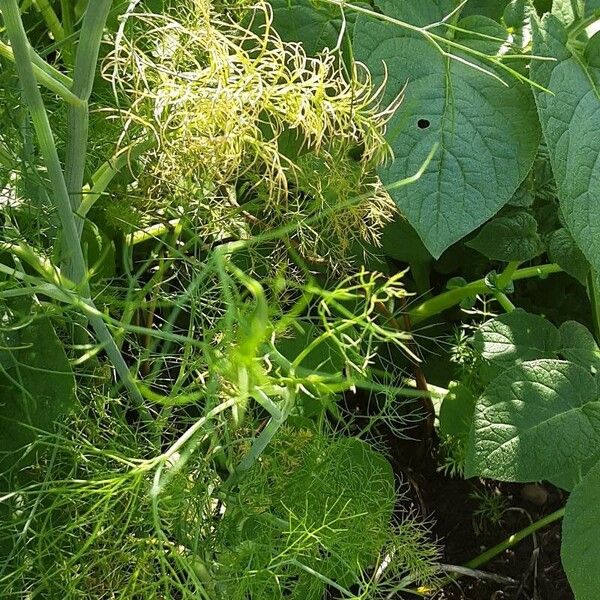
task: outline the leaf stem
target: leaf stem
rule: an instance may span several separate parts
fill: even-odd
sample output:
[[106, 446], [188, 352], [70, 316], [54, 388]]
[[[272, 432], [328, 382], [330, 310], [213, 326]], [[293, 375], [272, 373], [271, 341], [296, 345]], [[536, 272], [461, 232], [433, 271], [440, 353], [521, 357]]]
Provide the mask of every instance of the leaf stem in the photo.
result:
[[497, 280], [497, 285], [500, 290], [504, 290], [509, 284], [512, 280], [514, 274], [517, 270], [521, 263], [521, 261], [511, 261], [504, 270], [499, 276]]
[[[565, 513], [565, 507], [560, 509], [544, 517], [515, 533], [510, 536], [495, 546], [487, 550], [471, 560], [464, 565], [464, 569], [471, 570], [476, 569], [488, 562], [506, 550], [514, 546], [527, 537], [550, 524], [557, 521], [563, 517]], [[437, 582], [434, 588], [423, 587], [418, 589], [419, 592], [428, 592], [439, 591], [448, 584], [467, 573], [456, 572], [456, 576], [448, 576]]]
[[505, 311], [505, 312], [509, 313], [515, 310], [515, 306], [504, 292], [494, 292], [494, 296], [498, 302]]
[[[486, 293], [490, 291], [485, 279], [479, 279], [462, 287], [453, 289], [443, 293], [433, 298], [424, 301], [408, 312], [411, 322], [414, 324], [437, 315], [450, 308], [459, 304], [463, 300], [467, 298]], [[556, 264], [551, 263], [543, 265], [514, 270], [510, 277], [510, 281], [514, 281], [536, 277], [544, 277], [550, 274], [561, 272], [562, 268]]]

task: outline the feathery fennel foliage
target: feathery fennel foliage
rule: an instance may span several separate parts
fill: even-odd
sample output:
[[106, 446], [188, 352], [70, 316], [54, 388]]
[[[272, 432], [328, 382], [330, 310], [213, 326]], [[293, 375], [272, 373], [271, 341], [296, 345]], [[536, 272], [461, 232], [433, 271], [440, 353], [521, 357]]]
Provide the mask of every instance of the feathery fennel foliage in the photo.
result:
[[[336, 266], [347, 257], [351, 239], [366, 239], [377, 242], [381, 228], [394, 214], [393, 205], [374, 171], [390, 154], [382, 134], [401, 97], [384, 109], [378, 105], [385, 85], [374, 88], [367, 69], [355, 62], [348, 78], [338, 54], [327, 50], [315, 57], [306, 56], [302, 45], [283, 42], [272, 27], [270, 4], [259, 0], [246, 10], [241, 23], [217, 12], [209, 0], [179, 2], [173, 10], [161, 14], [150, 14], [141, 6], [127, 14], [116, 37], [114, 49], [105, 62], [103, 72], [125, 104], [117, 117], [123, 121], [122, 146], [143, 135], [153, 140], [155, 148], [143, 157], [144, 172], [137, 184], [144, 214], [152, 216], [158, 210], [193, 219], [194, 226], [209, 239], [249, 235], [293, 220], [298, 225], [294, 237], [301, 255], [314, 259], [326, 257], [330, 265]], [[302, 222], [362, 194], [366, 197], [340, 213], [336, 210], [310, 227]]]
[[[168, 3], [158, 11], [153, 1], [123, 3], [96, 46], [90, 37], [73, 47], [70, 31], [79, 14], [70, 11], [64, 38], [55, 39], [60, 80], [73, 74], [74, 106], [67, 111], [48, 90], [30, 94], [48, 117], [43, 132], [53, 180], [68, 190], [72, 213], [60, 215], [81, 238], [81, 246], [65, 236], [51, 209], [42, 210], [36, 194], [56, 205], [57, 189], [49, 184], [47, 157], [38, 155], [26, 111], [21, 126], [1, 133], [2, 190], [19, 206], [2, 211], [11, 243], [2, 245], [0, 303], [17, 302], [23, 323], [39, 317], [52, 325], [53, 343], [63, 343], [78, 391], [54, 427], [35, 419], [27, 380], [21, 390], [28, 436], [25, 456], [0, 444], [6, 470], [0, 480], [0, 595], [81, 598], [319, 599], [331, 595], [364, 600], [435, 579], [437, 550], [420, 520], [404, 511], [388, 459], [365, 441], [345, 437], [347, 415], [336, 406], [342, 393], [364, 387], [402, 400], [401, 373], [374, 383], [372, 369], [379, 346], [389, 346], [409, 355], [410, 333], [399, 331], [380, 311], [404, 301], [403, 272], [392, 278], [352, 268], [348, 259], [358, 241], [375, 243], [394, 210], [375, 169], [390, 154], [383, 133], [399, 99], [384, 109], [379, 104], [384, 85], [374, 89], [367, 70], [329, 50], [310, 58], [299, 44], [283, 42], [272, 27], [269, 5], [261, 0], [233, 7], [205, 0]], [[88, 100], [86, 93], [96, 71], [81, 68], [99, 50], [104, 78]], [[86, 269], [73, 283], [71, 263], [60, 261], [67, 248]], [[14, 77], [7, 93], [9, 109], [19, 108], [18, 78]], [[139, 400], [128, 398], [115, 382], [114, 366]], [[99, 344], [86, 330], [87, 319], [105, 329]], [[344, 277], [315, 276], [315, 263]], [[112, 365], [102, 357], [107, 347], [123, 361]], [[7, 344], [6, 356], [36, 351]], [[2, 406], [1, 423], [11, 422], [10, 407]], [[2, 382], [13, 375], [0, 359]], [[44, 222], [41, 228], [32, 225], [28, 212]], [[56, 36], [41, 25], [46, 43]], [[288, 344], [304, 334], [300, 347]], [[110, 116], [108, 127], [97, 115]]]

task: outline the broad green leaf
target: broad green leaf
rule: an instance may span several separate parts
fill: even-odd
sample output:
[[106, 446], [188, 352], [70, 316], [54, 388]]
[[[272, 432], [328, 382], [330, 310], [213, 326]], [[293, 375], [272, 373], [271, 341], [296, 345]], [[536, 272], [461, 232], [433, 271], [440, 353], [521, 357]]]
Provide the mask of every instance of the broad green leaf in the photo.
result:
[[529, 0], [512, 0], [506, 7], [503, 14], [503, 20], [506, 26], [512, 29], [518, 29], [524, 27], [525, 24], [528, 23], [531, 6]]
[[584, 53], [584, 60], [589, 66], [589, 74], [593, 79], [596, 91], [600, 83], [600, 33], [596, 32], [588, 41]]
[[585, 0], [585, 8], [584, 17], [588, 17], [594, 14], [594, 13], [598, 14], [600, 11], [600, 0]]
[[433, 263], [433, 258], [414, 229], [401, 215], [384, 227], [381, 238], [381, 250], [389, 257], [395, 260], [409, 263], [410, 273], [416, 284], [419, 293], [427, 293], [431, 288], [430, 274]]
[[579, 281], [582, 285], [586, 285], [586, 282], [590, 267], [584, 255], [567, 229], [562, 228], [553, 232], [547, 239], [548, 247], [548, 256], [551, 261], [556, 263], [570, 275]]
[[600, 0], [554, 0], [552, 6], [552, 14], [562, 21], [565, 25], [569, 25], [578, 20], [587, 17], [591, 15], [600, 8]]
[[468, 476], [478, 475], [506, 481], [524, 482], [550, 478], [571, 469], [576, 473], [580, 464], [595, 454], [600, 446], [600, 402], [596, 381], [588, 371], [576, 364], [557, 360], [537, 360], [518, 365], [504, 372], [491, 382], [476, 403], [469, 443], [466, 472]]
[[423, 0], [415, 2], [411, 0], [375, 0], [375, 6], [380, 9], [383, 13], [409, 23], [419, 26], [426, 26], [432, 23], [439, 22], [450, 14], [456, 8], [457, 4], [454, 0]]
[[[345, 26], [343, 17], [341, 8], [332, 5], [318, 0], [268, 0], [273, 9], [273, 25], [278, 34], [284, 41], [293, 42], [301, 42], [307, 54], [311, 57], [326, 48], [333, 50], [340, 42], [340, 34], [344, 25], [346, 34], [351, 35], [356, 20], [357, 12], [350, 10], [345, 11]], [[371, 8], [368, 4], [361, 2], [353, 2], [353, 5]]]
[[597, 463], [573, 491], [567, 503], [562, 529], [562, 537], [561, 558], [568, 578], [577, 600], [597, 600], [600, 587], [600, 512], [598, 508], [598, 501], [600, 497], [600, 463]]
[[560, 338], [558, 330], [554, 325], [539, 315], [528, 313], [522, 310], [515, 310], [510, 313], [504, 314], [485, 323], [478, 329], [473, 338], [473, 346], [485, 359], [501, 367], [510, 367], [515, 363], [534, 359], [555, 357], [560, 345]]
[[580, 483], [582, 479], [589, 471], [600, 459], [600, 447], [597, 452], [587, 458], [574, 468], [572, 466], [559, 473], [548, 478], [548, 481], [555, 486], [564, 490], [570, 492]]
[[[573, 4], [573, 0], [553, 0], [552, 7], [552, 15], [566, 24], [571, 24], [574, 20], [578, 18], [575, 12]], [[580, 0], [575, 0], [575, 3], [580, 7], [583, 2]]]
[[465, 440], [468, 438], [471, 426], [474, 408], [476, 399], [470, 389], [461, 383], [451, 382], [449, 388], [448, 393], [444, 396], [439, 413], [440, 429], [441, 436], [450, 436], [456, 439]]
[[[35, 430], [50, 431], [55, 421], [70, 410], [75, 401], [75, 384], [72, 369], [49, 319], [45, 316], [33, 315], [30, 323], [20, 321], [20, 317], [6, 309], [4, 323], [6, 328], [0, 335], [0, 452], [16, 451], [32, 442], [36, 438]], [[6, 461], [11, 461], [10, 455], [0, 456], [0, 465], [6, 466]]]
[[529, 177], [524, 180], [508, 203], [509, 206], [524, 208], [530, 207], [534, 203], [535, 197], [534, 195], [533, 178]]
[[561, 325], [559, 329], [561, 346], [560, 353], [565, 359], [578, 364], [595, 374], [600, 372], [600, 350], [591, 332], [583, 325], [575, 321], [567, 321]]
[[509, 0], [469, 0], [465, 6], [461, 14], [464, 16], [473, 15], [482, 15], [498, 21], [502, 18], [504, 10], [509, 3]]
[[[422, 239], [429, 252], [436, 258], [447, 248], [496, 214], [511, 198], [529, 171], [536, 154], [540, 133], [530, 88], [503, 74], [506, 85], [474, 68], [444, 56], [422, 36], [390, 23], [360, 17], [355, 27], [354, 44], [356, 58], [368, 66], [376, 82], [382, 81], [386, 67], [388, 76], [385, 103], [405, 89], [405, 98], [388, 126], [387, 138], [394, 152], [395, 160], [379, 171], [384, 184], [391, 184], [416, 172], [422, 165], [436, 143], [439, 149], [422, 177], [416, 183], [391, 191], [395, 202]], [[391, 16], [422, 25], [448, 13], [438, 3], [381, 2], [381, 7]], [[506, 38], [506, 30], [496, 22], [482, 17], [470, 17], [458, 24], [486, 34]], [[483, 41], [472, 34], [457, 33], [454, 41], [491, 52], [497, 52], [502, 42]], [[461, 55], [464, 59], [475, 62], [472, 56]]]
[[418, 263], [430, 263], [433, 259], [423, 244], [417, 233], [411, 225], [407, 223], [405, 219], [399, 217], [385, 226], [382, 233], [381, 242], [383, 252], [388, 256], [396, 260], [411, 264]]
[[592, 67], [580, 57], [575, 57], [567, 46], [568, 38], [565, 28], [554, 15], [546, 15], [541, 24], [534, 24], [534, 36], [533, 55], [555, 59], [550, 61], [536, 60], [531, 63], [531, 77], [552, 93], [536, 90], [535, 94], [539, 113], [556, 181], [563, 216], [570, 231], [582, 251], [594, 268], [600, 268], [600, 162], [596, 159], [600, 149], [600, 99], [593, 82], [598, 73], [597, 67]]
[[277, 32], [284, 41], [301, 42], [308, 55], [313, 55], [326, 47], [332, 49], [336, 46], [342, 21], [339, 9], [333, 14], [332, 7], [325, 5], [317, 6], [309, 0], [269, 0], [273, 10], [273, 23]]
[[524, 212], [520, 212], [513, 215], [494, 218], [484, 226], [476, 237], [466, 244], [478, 251], [491, 260], [506, 261], [528, 261], [542, 253], [545, 247], [537, 231], [537, 223], [534, 217]]

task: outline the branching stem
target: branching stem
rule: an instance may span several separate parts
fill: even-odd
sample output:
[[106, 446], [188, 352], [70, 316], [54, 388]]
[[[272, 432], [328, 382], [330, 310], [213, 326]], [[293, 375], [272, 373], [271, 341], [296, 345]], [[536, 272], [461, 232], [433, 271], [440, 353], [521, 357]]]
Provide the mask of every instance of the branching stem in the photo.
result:
[[[479, 279], [459, 288], [455, 288], [425, 301], [413, 308], [408, 312], [413, 325], [422, 321], [438, 315], [446, 310], [459, 304], [463, 300], [481, 294], [489, 293], [490, 290], [485, 279]], [[515, 281], [536, 277], [544, 277], [550, 274], [555, 273], [562, 272], [562, 268], [556, 264], [548, 264], [520, 269], [515, 270], [511, 275], [510, 280]]]
[[[153, 419], [143, 403], [143, 399], [129, 370], [127, 365], [103, 319], [97, 311], [91, 298], [87, 278], [87, 267], [80, 243], [79, 234], [71, 204], [69, 193], [45, 105], [35, 77], [31, 55], [31, 50], [22, 21], [17, 0], [0, 0], [0, 6], [14, 55], [16, 68], [22, 86], [23, 96], [28, 106], [40, 149], [54, 193], [54, 199], [59, 215], [64, 243], [64, 260], [73, 281], [81, 296], [81, 304], [91, 309], [90, 322], [100, 343], [104, 349], [144, 420], [148, 423], [153, 423]], [[82, 92], [82, 98], [86, 98], [88, 80], [83, 80], [79, 88]]]

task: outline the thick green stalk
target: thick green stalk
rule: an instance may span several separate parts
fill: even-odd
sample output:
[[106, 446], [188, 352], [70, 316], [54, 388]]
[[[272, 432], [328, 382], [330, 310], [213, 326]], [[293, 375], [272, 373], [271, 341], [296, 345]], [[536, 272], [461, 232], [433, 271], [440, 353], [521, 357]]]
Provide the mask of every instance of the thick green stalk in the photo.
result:
[[[82, 101], [79, 105], [69, 107], [68, 114], [68, 136], [66, 152], [66, 182], [72, 208], [76, 213], [81, 203], [82, 190], [88, 141], [89, 115], [89, 109], [88, 102], [92, 92], [101, 40], [108, 15], [112, 4], [112, 0], [96, 0], [88, 4], [85, 14], [80, 34], [80, 41], [77, 48], [72, 92]], [[79, 218], [75, 221], [79, 239], [83, 228], [83, 219]], [[66, 275], [73, 275], [68, 270]]]
[[[72, 279], [83, 296], [82, 303], [91, 308], [95, 308], [90, 296], [87, 280], [87, 268], [83, 254], [64, 176], [44, 103], [34, 75], [31, 59], [30, 48], [21, 18], [17, 0], [0, 0], [0, 4], [7, 32], [13, 49], [17, 71], [21, 82], [23, 95], [28, 106], [42, 156], [44, 160], [53, 189], [55, 202], [61, 223], [66, 261], [73, 275]], [[101, 316], [95, 315], [89, 318], [99, 341], [103, 346], [121, 379], [138, 407], [143, 407], [143, 399], [125, 362]], [[151, 418], [148, 414], [144, 418]]]
[[74, 5], [72, 0], [61, 0], [61, 17], [64, 34], [64, 38], [62, 46], [62, 50], [64, 62], [70, 67], [72, 66], [73, 62], [73, 39], [72, 41], [74, 13], [73, 15]]
[[42, 16], [55, 41], [60, 43], [64, 38], [64, 31], [61, 23], [53, 8], [47, 0], [35, 0], [34, 4]]
[[74, 281], [79, 284], [84, 283], [86, 276], [86, 269], [68, 193], [53, 135], [43, 100], [34, 75], [29, 46], [16, 0], [0, 0], [6, 28], [14, 54], [16, 67], [21, 83], [24, 97], [27, 103], [40, 148], [52, 186], [64, 236], [64, 250], [68, 260], [73, 265]]
[[[485, 279], [481, 279], [470, 283], [462, 287], [450, 290], [423, 302], [412, 309], [408, 313], [412, 323], [414, 324], [437, 315], [459, 304], [463, 300], [483, 293], [491, 292]], [[550, 274], [561, 272], [562, 268], [556, 264], [546, 264], [538, 266], [519, 269], [513, 272], [509, 280], [514, 281], [536, 277], [544, 277]]]
[[[32, 63], [33, 72], [37, 81], [42, 85], [66, 101], [70, 104], [80, 104], [79, 99], [70, 91], [71, 80], [56, 69], [44, 61], [41, 57], [31, 50], [30, 56]], [[14, 63], [15, 59], [12, 48], [8, 45], [0, 41], [0, 56], [1, 56]]]
[[493, 295], [505, 311], [509, 313], [515, 310], [515, 306], [510, 300], [505, 292], [506, 289], [511, 282], [514, 274], [517, 270], [521, 263], [520, 261], [511, 261], [501, 274], [497, 277], [496, 284], [497, 289], [493, 291]]

